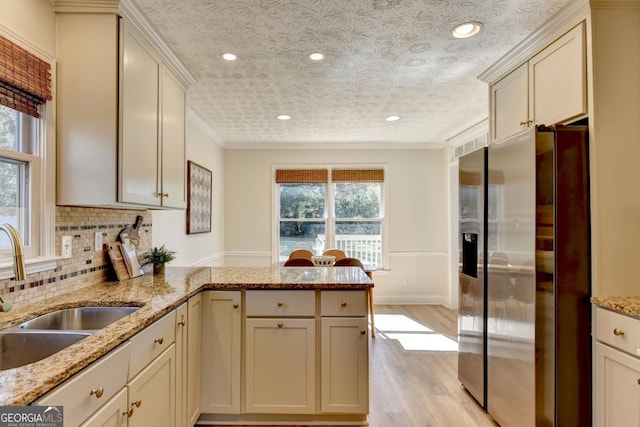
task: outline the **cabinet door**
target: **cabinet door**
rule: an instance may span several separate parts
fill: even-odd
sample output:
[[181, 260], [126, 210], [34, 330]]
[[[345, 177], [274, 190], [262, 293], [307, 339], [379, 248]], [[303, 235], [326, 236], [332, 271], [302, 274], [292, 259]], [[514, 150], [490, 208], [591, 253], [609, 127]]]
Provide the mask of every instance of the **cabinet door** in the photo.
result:
[[584, 24], [582, 23], [573, 29], [532, 58], [529, 62], [529, 84], [531, 89], [530, 106], [534, 123], [550, 125], [568, 120], [587, 113], [586, 78], [586, 58], [584, 36]]
[[240, 413], [241, 349], [241, 291], [207, 291], [202, 294], [203, 301], [202, 350], [203, 358], [201, 382], [201, 408], [203, 413], [222, 414], [235, 414]]
[[186, 393], [187, 397], [186, 408], [186, 426], [194, 426], [200, 414], [201, 385], [200, 378], [202, 373], [201, 352], [201, 345], [202, 299], [200, 293], [189, 299], [188, 304], [187, 337], [186, 382]]
[[162, 150], [161, 183], [162, 203], [163, 207], [184, 208], [186, 204], [185, 181], [186, 177], [185, 146], [185, 90], [170, 71], [163, 67], [162, 71], [161, 108], [161, 142]]
[[247, 318], [246, 323], [246, 413], [257, 413], [306, 414], [315, 412], [315, 319], [281, 318]]
[[325, 413], [353, 413], [364, 414], [368, 413], [368, 348], [367, 321], [366, 317], [356, 318], [334, 318], [322, 317], [321, 325], [321, 411]]
[[175, 427], [175, 345], [174, 343], [128, 383], [128, 398], [130, 407], [133, 411], [128, 419], [129, 427], [155, 427], [160, 426]]
[[175, 387], [176, 405], [175, 414], [176, 412], [176, 427], [182, 427], [186, 425], [187, 389], [187, 379], [188, 339], [188, 304], [184, 303], [176, 308], [175, 353], [176, 375]]
[[528, 122], [528, 73], [527, 64], [524, 64], [499, 81], [491, 87], [492, 129], [492, 141], [501, 141], [522, 131], [527, 129], [532, 122]]
[[126, 412], [128, 408], [127, 393], [127, 389], [123, 388], [120, 392], [116, 394], [113, 398], [87, 420], [85, 423], [81, 424], [81, 427], [123, 427], [127, 426], [127, 419]]
[[598, 342], [595, 346], [595, 427], [640, 426], [640, 359], [636, 358]]
[[159, 191], [157, 186], [159, 162], [158, 141], [159, 70], [160, 64], [152, 48], [127, 20], [123, 20], [123, 55], [120, 88], [121, 105], [120, 112], [121, 133], [119, 149], [120, 202], [159, 206], [160, 202]]

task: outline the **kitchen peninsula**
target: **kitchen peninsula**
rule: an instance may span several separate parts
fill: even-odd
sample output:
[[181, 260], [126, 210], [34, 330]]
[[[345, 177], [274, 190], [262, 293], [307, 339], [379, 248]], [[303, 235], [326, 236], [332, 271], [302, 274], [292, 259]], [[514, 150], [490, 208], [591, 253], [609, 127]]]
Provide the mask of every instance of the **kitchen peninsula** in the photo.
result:
[[[49, 312], [65, 308], [93, 306], [140, 306], [138, 310], [45, 359], [25, 366], [3, 371], [0, 380], [0, 405], [24, 405], [32, 403], [91, 364], [174, 312], [180, 306], [194, 297], [202, 297], [201, 329], [203, 376], [214, 371], [205, 365], [216, 360], [215, 355], [205, 353], [212, 350], [207, 342], [213, 328], [206, 323], [219, 321], [210, 311], [215, 309], [216, 295], [232, 295], [236, 302], [231, 307], [241, 327], [242, 352], [236, 355], [244, 357], [243, 369], [254, 370], [251, 377], [259, 382], [269, 376], [261, 376], [260, 370], [269, 368], [262, 363], [266, 359], [259, 352], [269, 350], [258, 346], [270, 340], [288, 346], [284, 353], [295, 351], [285, 339], [298, 333], [302, 324], [305, 329], [304, 341], [310, 346], [303, 349], [314, 366], [305, 366], [309, 374], [304, 384], [310, 393], [305, 407], [298, 410], [290, 405], [264, 401], [260, 391], [267, 385], [248, 383], [234, 385], [234, 390], [242, 390], [242, 404], [235, 409], [235, 413], [251, 413], [254, 418], [264, 414], [285, 414], [289, 417], [299, 414], [348, 413], [364, 421], [368, 412], [368, 348], [366, 291], [374, 285], [361, 268], [352, 267], [320, 267], [298, 268], [266, 267], [210, 267], [194, 268], [168, 267], [164, 275], [147, 274], [139, 278], [117, 282], [108, 282], [83, 288], [53, 299], [14, 309], [0, 315], [0, 329], [8, 328]], [[342, 331], [352, 329], [360, 343], [356, 350], [358, 360], [345, 362], [346, 366], [359, 367], [360, 376], [355, 388], [360, 400], [356, 405], [332, 405], [334, 398], [325, 382], [344, 374], [339, 370], [331, 375], [332, 363], [341, 353], [335, 353], [341, 345], [331, 340], [345, 338], [331, 333], [334, 325]], [[215, 410], [215, 397], [207, 397], [207, 388], [203, 387], [203, 413], [221, 413]], [[284, 336], [277, 331], [286, 331], [290, 324], [296, 325]], [[204, 385], [210, 379], [201, 378]], [[286, 390], [281, 396], [288, 397]]]

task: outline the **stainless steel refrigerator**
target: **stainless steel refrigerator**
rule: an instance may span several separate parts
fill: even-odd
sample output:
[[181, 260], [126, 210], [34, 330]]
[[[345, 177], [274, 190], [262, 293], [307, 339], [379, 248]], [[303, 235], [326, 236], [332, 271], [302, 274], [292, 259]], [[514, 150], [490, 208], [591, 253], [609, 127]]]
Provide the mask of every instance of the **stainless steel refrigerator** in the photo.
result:
[[[588, 135], [586, 126], [559, 126], [534, 128], [510, 140], [489, 147], [478, 193], [483, 195], [483, 212], [479, 214], [478, 237], [469, 229], [469, 220], [463, 213], [464, 184], [470, 183], [466, 158], [460, 161], [461, 212], [460, 219], [461, 257], [460, 267], [459, 380], [501, 426], [591, 426], [591, 350], [590, 327], [590, 244]], [[472, 291], [474, 283], [483, 289]], [[479, 244], [467, 244], [475, 238]], [[476, 247], [476, 256], [469, 254]], [[476, 342], [482, 336], [482, 345]], [[476, 268], [471, 267], [475, 258]]]

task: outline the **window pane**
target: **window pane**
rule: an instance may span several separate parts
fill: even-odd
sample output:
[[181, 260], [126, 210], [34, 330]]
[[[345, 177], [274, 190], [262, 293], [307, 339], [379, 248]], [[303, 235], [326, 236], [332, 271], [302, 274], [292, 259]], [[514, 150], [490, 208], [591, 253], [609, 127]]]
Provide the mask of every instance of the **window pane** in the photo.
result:
[[7, 107], [0, 105], [0, 148], [14, 151], [18, 151], [18, 135], [19, 117], [20, 113]]
[[[8, 223], [14, 226], [19, 232], [24, 241], [24, 234], [21, 229], [22, 219], [20, 216], [23, 211], [21, 208], [23, 198], [21, 192], [21, 184], [24, 180], [23, 178], [24, 174], [23, 172], [26, 167], [25, 163], [20, 163], [5, 159], [0, 158], [0, 187], [2, 190], [0, 193], [0, 223]], [[0, 248], [10, 248], [10, 243], [8, 237], [5, 233], [0, 233]]]
[[325, 222], [297, 221], [280, 221], [280, 240], [279, 257], [281, 261], [286, 260], [291, 252], [295, 249], [307, 249], [316, 254], [322, 253], [324, 248], [325, 234]]
[[335, 218], [352, 218], [356, 219], [363, 218], [381, 218], [381, 183], [334, 183], [335, 201]]
[[349, 257], [358, 258], [365, 264], [370, 264], [376, 266], [382, 266], [382, 230], [381, 222], [377, 221], [336, 221], [336, 247], [343, 250]]
[[280, 218], [325, 218], [325, 184], [280, 184]]

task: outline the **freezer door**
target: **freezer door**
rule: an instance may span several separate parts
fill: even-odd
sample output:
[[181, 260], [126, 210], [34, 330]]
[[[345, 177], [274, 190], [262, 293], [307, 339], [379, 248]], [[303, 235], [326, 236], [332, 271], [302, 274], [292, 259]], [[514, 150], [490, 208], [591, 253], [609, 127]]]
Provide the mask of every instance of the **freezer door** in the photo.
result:
[[459, 341], [458, 364], [458, 378], [463, 385], [480, 404], [484, 406], [486, 389], [485, 384], [485, 347], [486, 343], [485, 310], [485, 273], [484, 262], [486, 215], [485, 187], [486, 181], [486, 148], [463, 156], [459, 161], [459, 244], [460, 250], [459, 273], [459, 308], [458, 331]]
[[535, 294], [535, 255], [536, 161], [535, 128], [501, 144], [492, 144], [489, 149], [489, 180], [488, 205], [495, 210], [496, 216], [489, 221], [494, 225], [487, 237], [488, 247], [487, 282], [487, 410], [502, 427], [532, 427], [536, 425], [535, 412], [535, 301], [518, 301], [515, 294]]

